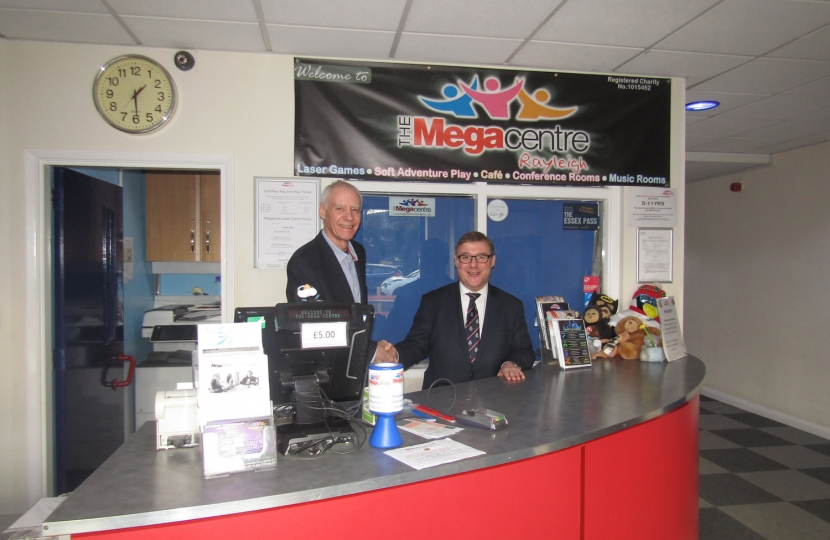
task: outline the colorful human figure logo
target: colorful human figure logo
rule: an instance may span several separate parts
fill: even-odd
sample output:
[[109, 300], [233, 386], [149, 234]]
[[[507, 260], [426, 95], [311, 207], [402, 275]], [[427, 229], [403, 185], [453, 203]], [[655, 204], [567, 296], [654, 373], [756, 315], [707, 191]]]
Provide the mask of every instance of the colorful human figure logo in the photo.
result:
[[577, 111], [578, 107], [557, 108], [548, 104], [552, 97], [551, 92], [544, 88], [539, 88], [530, 94], [525, 87], [525, 79], [520, 77], [515, 78], [513, 85], [507, 88], [502, 88], [499, 79], [495, 77], [488, 77], [484, 82], [484, 89], [479, 89], [479, 79], [476, 75], [469, 85], [460, 79], [457, 84], [446, 84], [442, 89], [442, 94], [446, 99], [440, 100], [419, 96], [422, 103], [436, 112], [450, 114], [459, 118], [478, 118], [479, 115], [474, 104], [478, 105], [491, 119], [506, 120], [510, 119], [510, 105], [517, 99], [521, 105], [516, 116], [516, 120], [527, 121], [561, 119], [569, 117]]

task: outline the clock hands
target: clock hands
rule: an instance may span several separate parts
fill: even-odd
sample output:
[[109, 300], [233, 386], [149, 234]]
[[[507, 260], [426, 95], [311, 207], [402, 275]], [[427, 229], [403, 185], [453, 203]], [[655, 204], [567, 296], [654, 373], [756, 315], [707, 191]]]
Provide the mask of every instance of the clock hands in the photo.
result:
[[146, 85], [145, 85], [135, 90], [131, 99], [133, 102], [134, 100], [135, 108], [135, 114], [139, 114], [137, 99], [138, 95], [146, 88]]

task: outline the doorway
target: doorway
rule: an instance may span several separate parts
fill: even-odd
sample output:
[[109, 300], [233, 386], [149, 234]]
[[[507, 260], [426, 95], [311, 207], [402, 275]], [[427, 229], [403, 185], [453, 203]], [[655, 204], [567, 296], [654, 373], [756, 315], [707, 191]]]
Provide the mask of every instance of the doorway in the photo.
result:
[[59, 166], [116, 168], [126, 170], [141, 169], [214, 169], [220, 172], [222, 205], [221, 209], [222, 221], [220, 236], [222, 240], [221, 295], [224, 301], [222, 316], [223, 321], [231, 321], [234, 303], [234, 247], [224, 240], [233, 232], [234, 157], [228, 155], [129, 153], [26, 150], [24, 154], [25, 187], [24, 208], [27, 250], [35, 255], [28, 262], [26, 280], [24, 284], [27, 299], [24, 319], [26, 327], [24, 360], [30, 375], [25, 384], [31, 389], [22, 405], [31, 427], [24, 435], [27, 460], [24, 465], [29, 479], [29, 503], [34, 504], [40, 497], [56, 495], [55, 468], [55, 412], [52, 356], [53, 342], [52, 335], [53, 319], [51, 205], [51, 168]]
[[[141, 364], [151, 353], [152, 345], [142, 331], [144, 313], [164, 303], [202, 303], [203, 296], [189, 302], [158, 294], [193, 294], [178, 284], [198, 282], [200, 294], [209, 295], [212, 300], [220, 299], [217, 264], [193, 264], [192, 260], [219, 262], [220, 243], [219, 232], [220, 185], [218, 173], [81, 167], [53, 167], [53, 262], [55, 465], [55, 484], [57, 493], [71, 492], [104, 462], [136, 429], [136, 385], [147, 370], [138, 370], [133, 385], [119, 386], [131, 378], [122, 367], [123, 354]], [[205, 256], [190, 253], [193, 241], [187, 233], [200, 224], [191, 224], [190, 210], [198, 212], [198, 178], [211, 187], [207, 191], [211, 212], [203, 211], [218, 227], [203, 232], [214, 235]], [[154, 268], [148, 257], [161, 261], [189, 261], [189, 273], [167, 274], [160, 268]], [[177, 228], [159, 216], [159, 208], [166, 208], [183, 225]], [[171, 232], [182, 229], [178, 242], [169, 240]], [[142, 396], [155, 394], [144, 380]], [[142, 399], [143, 411], [148, 405], [152, 414], [152, 399]], [[187, 191], [196, 178], [197, 186], [192, 193]], [[202, 271], [214, 274], [209, 276], [191, 273]], [[180, 248], [160, 252], [159, 247]]]

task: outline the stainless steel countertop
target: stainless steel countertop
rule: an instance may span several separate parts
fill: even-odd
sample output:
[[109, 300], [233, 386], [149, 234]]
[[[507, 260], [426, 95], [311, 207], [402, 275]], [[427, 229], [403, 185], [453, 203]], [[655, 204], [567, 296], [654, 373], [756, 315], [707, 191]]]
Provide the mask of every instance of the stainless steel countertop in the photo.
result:
[[[705, 365], [693, 356], [670, 363], [645, 363], [636, 361], [600, 360], [590, 368], [565, 371], [544, 364], [527, 372], [524, 383], [508, 383], [496, 377], [455, 386], [458, 394], [453, 411], [483, 406], [506, 414], [509, 427], [493, 432], [469, 426], [451, 438], [487, 453], [478, 457], [417, 471], [383, 454], [383, 450], [370, 447], [368, 442], [357, 452], [347, 455], [327, 454], [314, 460], [279, 456], [276, 470], [241, 474], [207, 480], [203, 479], [200, 449], [155, 450], [155, 422], [148, 422], [45, 520], [44, 535], [71, 534], [167, 523], [265, 509], [391, 487], [498, 465], [574, 446], [643, 422], [681, 406], [699, 392], [705, 375]], [[431, 391], [432, 405], [442, 411], [452, 402], [453, 389], [445, 386]], [[424, 443], [426, 439], [401, 431], [404, 446]], [[428, 404], [425, 391], [407, 394], [415, 403]]]

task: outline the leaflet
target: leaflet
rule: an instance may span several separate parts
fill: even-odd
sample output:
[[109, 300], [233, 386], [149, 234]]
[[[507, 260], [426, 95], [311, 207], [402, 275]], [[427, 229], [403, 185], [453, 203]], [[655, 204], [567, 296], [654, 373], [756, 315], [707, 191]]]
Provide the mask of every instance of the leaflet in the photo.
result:
[[484, 452], [449, 439], [441, 439], [417, 445], [389, 450], [384, 453], [405, 464], [418, 470], [485, 454]]
[[267, 355], [263, 354], [261, 324], [257, 322], [247, 323], [198, 325], [198, 374], [199, 386], [197, 392], [200, 425], [204, 426], [209, 422], [271, 416]]
[[416, 419], [407, 418], [397, 422], [398, 427], [403, 430], [407, 431], [424, 438], [431, 439], [436, 439], [452, 435], [463, 430], [463, 428], [454, 427], [434, 422], [429, 422]]

